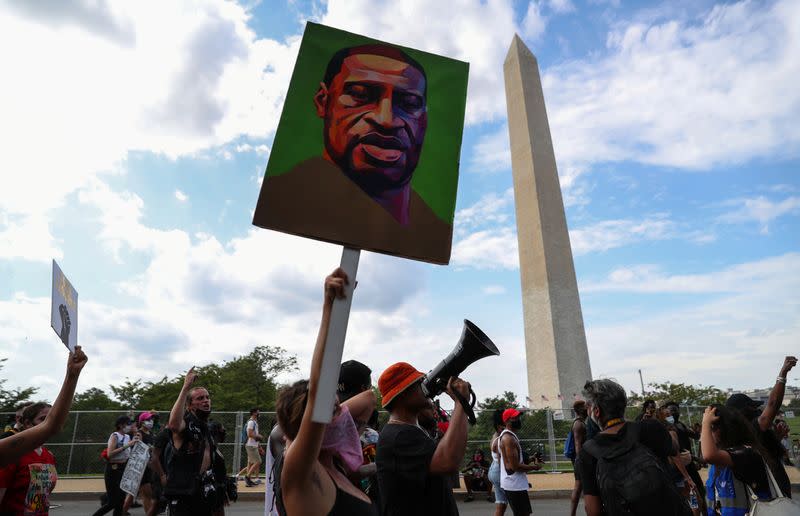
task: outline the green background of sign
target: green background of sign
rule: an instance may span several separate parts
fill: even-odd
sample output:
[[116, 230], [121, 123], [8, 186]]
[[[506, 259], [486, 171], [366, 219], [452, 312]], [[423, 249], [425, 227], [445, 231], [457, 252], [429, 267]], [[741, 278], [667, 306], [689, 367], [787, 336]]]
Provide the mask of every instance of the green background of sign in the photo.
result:
[[[412, 188], [420, 195], [439, 218], [452, 224], [455, 207], [466, 98], [469, 64], [463, 62], [392, 44], [420, 63], [425, 70], [428, 82], [427, 99], [428, 125], [420, 159], [412, 179]], [[276, 176], [288, 172], [298, 163], [315, 156], [321, 156], [323, 151], [323, 121], [316, 114], [313, 98], [323, 78], [328, 62], [335, 52], [346, 47], [383, 42], [310, 22], [306, 27], [265, 173], [266, 176]]]

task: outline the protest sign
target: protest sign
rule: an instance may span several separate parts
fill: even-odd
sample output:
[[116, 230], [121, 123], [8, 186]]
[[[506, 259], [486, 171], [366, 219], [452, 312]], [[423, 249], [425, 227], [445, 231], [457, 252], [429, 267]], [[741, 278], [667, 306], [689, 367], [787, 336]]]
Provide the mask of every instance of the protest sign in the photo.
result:
[[78, 294], [69, 281], [64, 275], [57, 263], [53, 259], [52, 276], [51, 319], [51, 326], [67, 348], [72, 352], [77, 344], [78, 314]]
[[383, 42], [309, 22], [305, 31], [271, 152], [253, 222], [257, 226], [357, 248], [440, 264], [449, 263], [466, 99], [468, 68], [467, 63]]
[[140, 441], [133, 446], [120, 483], [120, 488], [125, 492], [130, 494], [135, 497], [137, 495], [142, 478], [150, 457], [150, 446]]

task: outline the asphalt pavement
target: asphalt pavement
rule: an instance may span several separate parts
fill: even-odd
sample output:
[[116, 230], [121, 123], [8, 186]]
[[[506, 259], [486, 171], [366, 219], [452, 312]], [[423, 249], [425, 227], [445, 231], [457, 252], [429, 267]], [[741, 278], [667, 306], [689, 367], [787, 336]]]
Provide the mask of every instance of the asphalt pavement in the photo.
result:
[[[50, 512], [51, 516], [82, 516], [91, 515], [99, 506], [99, 502], [91, 501], [75, 501], [67, 500], [60, 502], [54, 498]], [[550, 516], [562, 516], [569, 513], [569, 499], [532, 499], [533, 515]], [[458, 502], [460, 516], [493, 516], [495, 505], [484, 500], [476, 500], [468, 503]], [[231, 505], [226, 511], [226, 515], [239, 516], [264, 516], [264, 506], [262, 502], [240, 502]], [[142, 516], [144, 513], [142, 509], [138, 508], [130, 511], [131, 516]], [[582, 504], [577, 514], [583, 514]], [[511, 516], [511, 511], [507, 510], [506, 515]]]

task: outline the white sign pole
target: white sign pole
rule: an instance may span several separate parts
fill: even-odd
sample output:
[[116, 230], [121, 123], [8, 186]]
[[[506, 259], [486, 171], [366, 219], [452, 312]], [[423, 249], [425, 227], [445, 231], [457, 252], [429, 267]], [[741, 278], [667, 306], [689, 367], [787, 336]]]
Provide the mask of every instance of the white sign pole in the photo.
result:
[[340, 266], [347, 275], [349, 283], [345, 287], [345, 299], [334, 299], [329, 327], [323, 355], [318, 389], [311, 421], [328, 424], [332, 418], [343, 350], [354, 288], [356, 283], [356, 277], [360, 253], [359, 249], [344, 247], [341, 260]]

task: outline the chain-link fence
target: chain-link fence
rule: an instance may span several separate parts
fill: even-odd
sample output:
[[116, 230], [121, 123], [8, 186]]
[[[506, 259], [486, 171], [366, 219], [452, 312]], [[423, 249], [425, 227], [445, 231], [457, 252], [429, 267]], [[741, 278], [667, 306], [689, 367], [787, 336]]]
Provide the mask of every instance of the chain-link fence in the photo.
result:
[[[105, 464], [100, 455], [114, 429], [114, 423], [117, 417], [124, 414], [131, 416], [138, 415], [141, 411], [72, 411], [63, 430], [46, 444], [56, 458], [60, 476], [102, 476]], [[572, 463], [563, 455], [566, 438], [575, 416], [572, 410], [529, 410], [522, 420], [522, 428], [517, 432], [524, 450], [531, 455], [536, 452], [540, 453], [545, 461], [542, 471], [572, 471]], [[249, 411], [234, 412], [213, 412], [212, 419], [223, 424], [226, 430], [226, 441], [218, 445], [232, 474], [236, 474], [247, 463], [243, 448], [242, 427], [249, 418]], [[464, 463], [467, 463], [476, 449], [481, 449], [485, 457], [490, 461], [490, 444], [494, 430], [492, 426], [492, 411], [476, 411], [478, 422], [471, 428]], [[704, 407], [682, 407], [680, 420], [690, 427], [701, 420]], [[276, 419], [274, 412], [261, 412], [259, 420], [261, 434], [266, 435]], [[637, 407], [630, 407], [626, 415], [632, 421], [641, 410]], [[388, 414], [380, 412], [379, 423], [382, 427], [388, 419]], [[161, 412], [160, 424], [165, 426], [169, 412]], [[7, 421], [14, 413], [0, 413], [0, 421]]]

